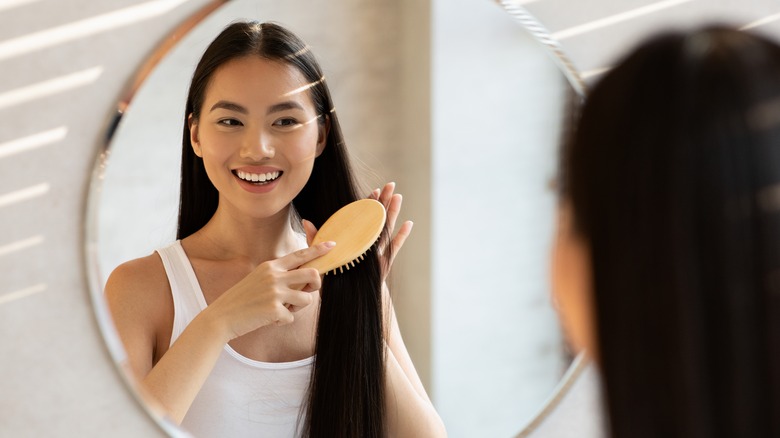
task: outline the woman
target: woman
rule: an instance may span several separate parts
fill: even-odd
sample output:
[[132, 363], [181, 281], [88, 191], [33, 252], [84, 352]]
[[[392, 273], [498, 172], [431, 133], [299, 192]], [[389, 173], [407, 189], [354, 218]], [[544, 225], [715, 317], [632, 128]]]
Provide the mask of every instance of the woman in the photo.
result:
[[780, 47], [767, 39], [723, 27], [711, 27], [685, 33], [665, 33], [640, 45], [597, 84], [584, 105], [572, 141], [565, 147], [561, 169], [563, 185], [558, 238], [554, 252], [553, 280], [556, 299], [572, 343], [593, 355], [603, 376], [612, 437], [780, 437], [780, 217]]
[[352, 174], [340, 129], [322, 72], [309, 48], [296, 36], [274, 23], [233, 23], [209, 45], [193, 75], [185, 115], [178, 242], [147, 257], [123, 264], [110, 275], [105, 292], [134, 374], [173, 419], [198, 436], [343, 436], [356, 437], [445, 435], [443, 426], [420, 382], [400, 335], [384, 281], [392, 263], [391, 247], [400, 248], [411, 230], [411, 223], [404, 224], [390, 245], [385, 245], [402, 205], [392, 183], [370, 193], [387, 207], [389, 228], [379, 243], [383, 251], [371, 251], [357, 268], [322, 280], [316, 271], [297, 267], [328, 252], [334, 243], [327, 242], [307, 248], [318, 226], [343, 205], [360, 198]]

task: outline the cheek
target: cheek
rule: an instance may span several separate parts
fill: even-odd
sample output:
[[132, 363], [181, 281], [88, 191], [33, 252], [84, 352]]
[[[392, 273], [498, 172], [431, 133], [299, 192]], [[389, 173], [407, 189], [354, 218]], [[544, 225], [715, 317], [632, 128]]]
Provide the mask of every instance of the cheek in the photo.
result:
[[306, 132], [302, 132], [289, 142], [289, 146], [287, 155], [291, 163], [302, 164], [309, 162], [313, 164], [313, 160], [317, 157], [317, 146], [318, 134], [316, 130], [308, 130], [307, 128]]
[[201, 155], [208, 178], [214, 183], [217, 179], [224, 178], [225, 173], [223, 171], [231, 160], [231, 152], [228, 146], [213, 136], [205, 135], [201, 135], [200, 140], [201, 150]]
[[226, 159], [225, 155], [220, 148], [211, 146], [213, 147], [203, 147], [201, 155], [204, 162], [204, 166], [207, 168], [220, 166], [224, 163]]
[[204, 160], [207, 156], [212, 159], [222, 158], [226, 156], [231, 152], [230, 147], [230, 141], [229, 141], [219, 134], [207, 129], [201, 129], [200, 134], [200, 144]]
[[551, 277], [553, 300], [563, 328], [569, 342], [575, 350], [579, 351], [583, 349], [593, 351], [595, 347], [593, 340], [593, 325], [590, 284], [590, 267], [585, 250], [581, 244], [569, 241], [564, 237], [559, 237], [554, 247], [552, 260]]

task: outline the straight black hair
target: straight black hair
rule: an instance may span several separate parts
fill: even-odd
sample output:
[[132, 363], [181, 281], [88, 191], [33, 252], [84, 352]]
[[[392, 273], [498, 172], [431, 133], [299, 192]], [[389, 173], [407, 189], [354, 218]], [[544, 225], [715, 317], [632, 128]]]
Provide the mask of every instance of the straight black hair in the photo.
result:
[[[309, 437], [381, 437], [385, 431], [384, 407], [385, 397], [385, 359], [380, 258], [375, 251], [369, 251], [365, 259], [354, 268], [339, 274], [325, 276], [320, 293], [322, 297], [316, 337], [315, 357], [308, 397], [302, 412], [305, 417], [302, 434]], [[226, 27], [207, 48], [194, 72], [186, 106], [182, 146], [182, 168], [178, 239], [183, 239], [203, 227], [213, 215], [218, 205], [218, 192], [208, 178], [202, 159], [195, 155], [191, 146], [188, 116], [198, 119], [210, 78], [216, 70], [227, 62], [242, 57], [255, 56], [288, 64], [299, 70], [311, 85], [309, 91], [321, 124], [329, 122], [330, 126], [324, 151], [316, 159], [309, 181], [293, 201], [294, 210], [319, 228], [339, 208], [360, 198], [330, 94], [319, 64], [307, 45], [290, 31], [275, 23], [237, 22]]]
[[690, 31], [664, 33], [644, 42], [595, 85], [582, 110], [577, 129], [565, 148], [562, 161], [563, 197], [571, 202], [576, 231], [590, 248], [599, 365], [603, 375], [611, 436], [632, 438], [761, 437], [780, 436], [780, 46], [764, 38], [718, 25]]

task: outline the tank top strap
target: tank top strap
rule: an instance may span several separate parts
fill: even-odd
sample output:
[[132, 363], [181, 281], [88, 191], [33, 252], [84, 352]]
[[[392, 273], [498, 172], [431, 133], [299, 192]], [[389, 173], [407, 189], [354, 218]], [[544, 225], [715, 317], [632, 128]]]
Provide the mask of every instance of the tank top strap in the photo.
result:
[[195, 273], [189, 260], [181, 245], [181, 241], [177, 240], [167, 247], [157, 250], [163, 263], [170, 286], [174, 307], [174, 321], [172, 329], [170, 345], [181, 335], [185, 328], [207, 305]]

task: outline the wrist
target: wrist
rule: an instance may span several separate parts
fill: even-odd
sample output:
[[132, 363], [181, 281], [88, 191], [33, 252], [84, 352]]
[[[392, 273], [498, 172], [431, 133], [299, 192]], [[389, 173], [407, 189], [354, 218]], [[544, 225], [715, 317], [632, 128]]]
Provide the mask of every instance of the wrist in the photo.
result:
[[235, 337], [235, 334], [230, 330], [228, 326], [218, 314], [209, 306], [198, 314], [190, 323], [190, 327], [196, 329], [202, 337], [218, 342], [222, 344], [226, 344]]

